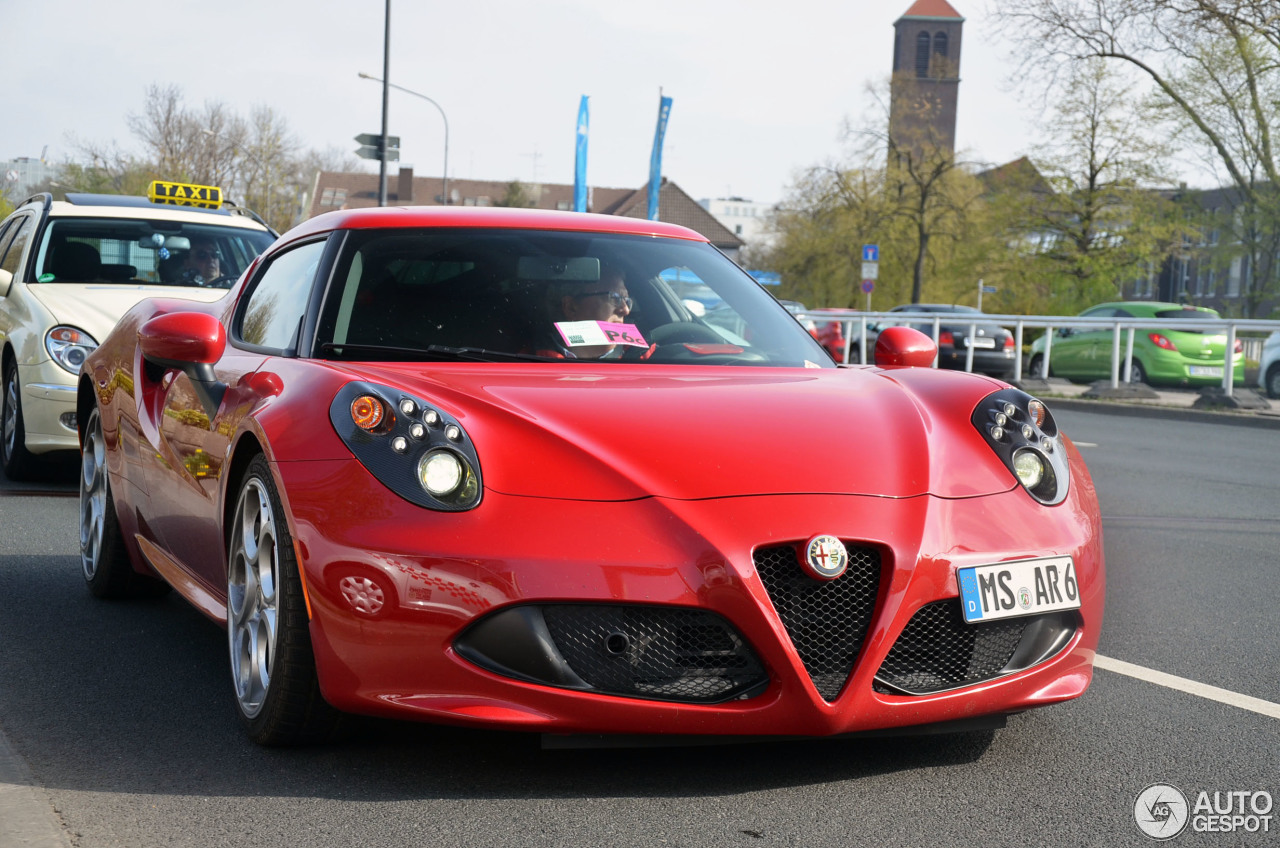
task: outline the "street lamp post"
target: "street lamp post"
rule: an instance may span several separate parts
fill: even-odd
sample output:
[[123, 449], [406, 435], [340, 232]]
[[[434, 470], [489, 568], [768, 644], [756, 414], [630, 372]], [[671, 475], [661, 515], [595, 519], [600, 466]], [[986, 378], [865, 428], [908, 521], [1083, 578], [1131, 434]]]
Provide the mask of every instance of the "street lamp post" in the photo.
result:
[[443, 200], [445, 205], [449, 205], [450, 201], [448, 191], [448, 178], [447, 174], [448, 160], [449, 131], [447, 117], [442, 107], [430, 97], [393, 83], [386, 83], [382, 80], [360, 71], [358, 77], [382, 83], [387, 86], [427, 101], [433, 105], [440, 112], [444, 125], [444, 155], [443, 178]]

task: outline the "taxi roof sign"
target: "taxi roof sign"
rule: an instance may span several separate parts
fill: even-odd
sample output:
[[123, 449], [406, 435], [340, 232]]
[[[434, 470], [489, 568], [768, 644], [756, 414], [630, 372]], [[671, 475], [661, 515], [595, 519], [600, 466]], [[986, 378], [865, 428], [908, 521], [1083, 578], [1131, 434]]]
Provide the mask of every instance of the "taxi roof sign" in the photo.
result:
[[153, 203], [214, 209], [220, 208], [222, 204], [222, 190], [218, 187], [155, 180], [151, 182], [148, 191], [148, 197]]

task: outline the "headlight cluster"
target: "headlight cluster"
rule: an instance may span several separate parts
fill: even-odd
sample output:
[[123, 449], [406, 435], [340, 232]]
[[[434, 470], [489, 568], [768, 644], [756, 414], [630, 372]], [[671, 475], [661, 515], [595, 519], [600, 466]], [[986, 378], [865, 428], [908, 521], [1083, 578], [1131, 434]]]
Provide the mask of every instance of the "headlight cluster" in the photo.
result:
[[974, 411], [970, 420], [1031, 496], [1044, 505], [1060, 504], [1067, 496], [1070, 479], [1070, 472], [1061, 437], [1052, 416], [1044, 403], [1015, 388], [1009, 388], [994, 393], [983, 399]]
[[74, 374], [78, 374], [81, 366], [89, 354], [98, 346], [98, 342], [84, 331], [70, 326], [60, 325], [52, 328], [45, 335], [45, 347], [52, 359], [61, 367]]
[[354, 382], [342, 387], [330, 406], [330, 419], [337, 433], [360, 462], [385, 485], [404, 498], [420, 506], [447, 511], [459, 511], [473, 508], [479, 503], [482, 491], [479, 462], [475, 447], [459, 422], [450, 415], [420, 399], [386, 387]]

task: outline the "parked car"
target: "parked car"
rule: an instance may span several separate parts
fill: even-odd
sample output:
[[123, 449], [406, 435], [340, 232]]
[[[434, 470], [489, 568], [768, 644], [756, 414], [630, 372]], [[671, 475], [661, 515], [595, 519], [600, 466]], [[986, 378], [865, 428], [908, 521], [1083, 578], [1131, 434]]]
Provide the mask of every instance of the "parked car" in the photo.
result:
[[1259, 384], [1270, 398], [1280, 398], [1280, 332], [1272, 332], [1263, 345], [1260, 361], [1259, 372]]
[[[1014, 373], [1017, 353], [1012, 332], [994, 323], [982, 322], [976, 324], [974, 335], [970, 338], [970, 321], [979, 320], [985, 314], [972, 307], [946, 304], [907, 304], [893, 307], [890, 312], [936, 313], [942, 315], [938, 339], [938, 367], [964, 370], [967, 364], [969, 346], [973, 348], [973, 371], [990, 375], [1002, 379], [1010, 379]], [[918, 321], [905, 324], [933, 336], [933, 321]], [[897, 324], [890, 319], [878, 325], [877, 330]]]
[[[221, 202], [214, 188], [157, 182], [152, 187], [154, 202], [148, 198], [68, 193], [66, 201], [55, 201], [49, 193], [26, 199], [0, 226], [0, 346], [2, 353], [0, 466], [11, 480], [31, 475], [41, 455], [78, 450], [75, 385], [80, 365], [121, 316], [142, 298], [158, 295], [211, 301], [223, 297], [233, 281], [276, 236], [256, 216]], [[174, 201], [207, 203], [209, 208], [170, 205]]]
[[[877, 367], [838, 368], [780, 304], [698, 233], [672, 224], [613, 216], [493, 208], [415, 207], [327, 212], [284, 234], [218, 302], [145, 299], [83, 361], [76, 398], [83, 442], [80, 506], [81, 565], [89, 593], [100, 598], [175, 590], [227, 631], [230, 694], [249, 737], [265, 745], [324, 739], [342, 712], [555, 734], [769, 737], [1002, 726], [1005, 716], [1077, 697], [1088, 688], [1103, 615], [1105, 571], [1098, 500], [1083, 460], [1043, 401], [981, 377], [932, 369], [934, 342], [910, 328], [887, 328], [877, 340]], [[674, 267], [693, 271], [737, 316], [734, 334], [693, 313], [663, 278]], [[551, 308], [582, 301], [611, 315], [584, 321]]]
[[[1131, 377], [1131, 383], [1177, 386], [1219, 386], [1223, 381], [1227, 337], [1225, 333], [1176, 326], [1179, 321], [1217, 319], [1220, 314], [1209, 308], [1159, 302], [1115, 302], [1100, 304], [1082, 312], [1079, 317], [1157, 319], [1170, 322], [1168, 328], [1135, 330]], [[1113, 331], [1110, 327], [1055, 327], [1049, 356], [1050, 374], [1076, 381], [1110, 379], [1112, 371]], [[1037, 377], [1042, 373], [1045, 343], [1043, 335], [1032, 344], [1027, 374]], [[1243, 343], [1237, 338], [1234, 355], [1234, 381], [1244, 385]], [[1127, 333], [1121, 332], [1121, 358], [1126, 350]]]

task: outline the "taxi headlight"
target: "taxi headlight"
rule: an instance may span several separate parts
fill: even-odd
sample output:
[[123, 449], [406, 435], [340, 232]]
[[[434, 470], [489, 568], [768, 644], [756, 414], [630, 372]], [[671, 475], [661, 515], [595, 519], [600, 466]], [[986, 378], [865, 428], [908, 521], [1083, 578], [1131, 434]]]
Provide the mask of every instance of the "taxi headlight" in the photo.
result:
[[994, 393], [983, 399], [974, 410], [970, 420], [990, 447], [1010, 470], [1017, 481], [1035, 500], [1046, 505], [1055, 505], [1064, 501], [1069, 491], [1070, 471], [1066, 453], [1062, 448], [1062, 439], [1052, 415], [1044, 403], [1015, 388], [1007, 388]]
[[61, 367], [74, 374], [78, 374], [81, 366], [89, 354], [98, 346], [98, 342], [85, 331], [71, 326], [60, 325], [52, 328], [45, 335], [45, 346], [51, 358]]

